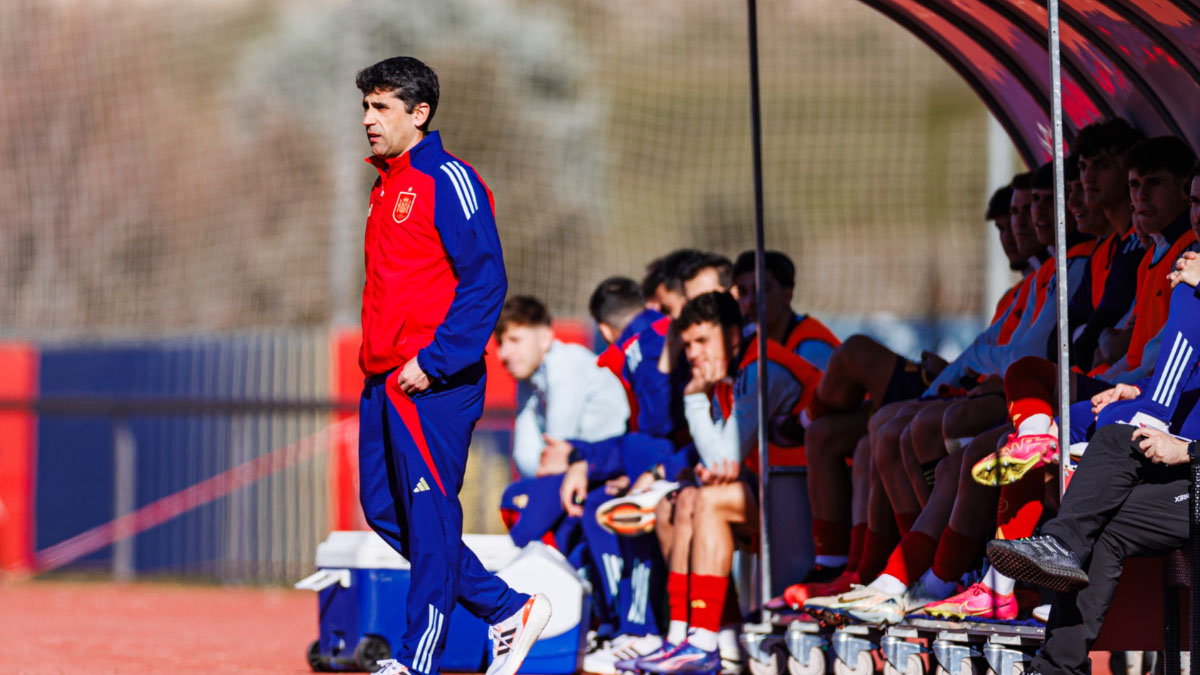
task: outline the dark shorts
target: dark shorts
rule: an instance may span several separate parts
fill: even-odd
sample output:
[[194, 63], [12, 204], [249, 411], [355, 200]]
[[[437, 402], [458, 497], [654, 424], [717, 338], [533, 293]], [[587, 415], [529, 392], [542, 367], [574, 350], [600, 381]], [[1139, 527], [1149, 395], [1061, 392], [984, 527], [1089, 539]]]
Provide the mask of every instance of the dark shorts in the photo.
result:
[[883, 400], [879, 402], [879, 407], [896, 402], [917, 399], [926, 391], [934, 379], [934, 375], [928, 372], [919, 364], [901, 357], [897, 359], [892, 375], [888, 383]]

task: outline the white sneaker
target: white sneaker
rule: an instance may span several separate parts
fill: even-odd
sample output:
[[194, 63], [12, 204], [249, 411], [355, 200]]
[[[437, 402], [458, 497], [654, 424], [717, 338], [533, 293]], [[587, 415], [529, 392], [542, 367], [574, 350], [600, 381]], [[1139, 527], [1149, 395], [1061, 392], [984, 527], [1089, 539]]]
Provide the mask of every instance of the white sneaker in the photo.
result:
[[656, 523], [655, 509], [661, 500], [672, 492], [679, 489], [680, 484], [676, 482], [660, 480], [655, 482], [643, 491], [606, 501], [598, 507], [596, 514], [597, 523], [607, 531], [622, 536], [635, 536], [653, 531]]
[[533, 645], [545, 627], [552, 613], [552, 608], [548, 599], [542, 594], [535, 594], [513, 615], [490, 627], [489, 634], [493, 648], [492, 661], [485, 675], [515, 675]]
[[387, 659], [385, 660], [380, 660], [376, 662], [377, 670], [373, 671], [375, 675], [410, 675], [409, 669], [398, 661], [394, 659]]
[[582, 668], [583, 672], [598, 675], [617, 675], [621, 670], [615, 666], [619, 661], [635, 659], [651, 654], [661, 648], [663, 643], [661, 636], [651, 635], [642, 636], [622, 635], [613, 639], [608, 645], [589, 654], [585, 655]]
[[1033, 618], [1044, 624], [1048, 622], [1051, 605], [1046, 604], [1036, 607], [1032, 612]]

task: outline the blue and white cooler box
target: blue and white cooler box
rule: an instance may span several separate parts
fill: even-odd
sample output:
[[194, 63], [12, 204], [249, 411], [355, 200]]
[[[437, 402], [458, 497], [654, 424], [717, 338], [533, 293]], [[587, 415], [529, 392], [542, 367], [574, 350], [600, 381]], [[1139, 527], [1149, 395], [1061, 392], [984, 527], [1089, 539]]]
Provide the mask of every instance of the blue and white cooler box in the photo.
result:
[[[318, 591], [319, 639], [311, 644], [306, 658], [314, 671], [373, 671], [375, 660], [389, 659], [405, 628], [404, 605], [410, 582], [409, 563], [372, 531], [335, 531], [317, 548], [317, 572], [296, 584], [296, 588]], [[464, 535], [464, 540], [489, 571], [495, 572], [520, 592], [546, 594], [554, 609], [552, 618], [518, 672], [551, 675], [576, 673], [582, 659], [588, 626], [590, 589], [561, 554], [537, 541], [519, 550], [507, 535]], [[458, 605], [451, 614], [442, 666], [444, 672], [484, 673], [491, 653], [487, 625]]]

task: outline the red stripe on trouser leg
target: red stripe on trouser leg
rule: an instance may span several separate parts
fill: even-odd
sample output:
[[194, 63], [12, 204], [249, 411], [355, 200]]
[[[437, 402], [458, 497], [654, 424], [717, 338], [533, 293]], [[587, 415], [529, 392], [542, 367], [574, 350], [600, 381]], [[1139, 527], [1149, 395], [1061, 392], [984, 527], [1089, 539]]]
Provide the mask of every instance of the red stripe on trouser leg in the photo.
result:
[[812, 529], [814, 544], [814, 551], [816, 555], [847, 555], [850, 547], [850, 523], [826, 521], [814, 518], [812, 522]]
[[864, 541], [867, 531], [867, 527], [865, 523], [861, 523], [853, 526], [851, 530], [848, 560], [846, 568], [849, 571], [857, 570], [863, 555]]
[[386, 387], [388, 398], [412, 437], [422, 458], [443, 495], [447, 495], [428, 446], [421, 424], [417, 409], [411, 398], [398, 387], [393, 378], [389, 375]]
[[907, 586], [917, 580], [924, 572], [928, 570], [934, 558], [937, 546], [937, 540], [921, 531], [912, 531], [903, 536], [899, 544], [890, 556], [883, 573], [893, 576]]
[[691, 574], [689, 579], [690, 589], [690, 608], [691, 614], [689, 624], [691, 628], [708, 630], [716, 632], [720, 629], [728, 583], [728, 576], [716, 576]]
[[669, 620], [674, 621], [688, 622], [689, 615], [688, 578], [687, 574], [671, 572], [668, 576], [667, 583], [667, 590], [669, 605]]
[[934, 557], [931, 569], [935, 576], [944, 581], [955, 581], [970, 569], [972, 563], [985, 544], [987, 540], [974, 538], [963, 535], [952, 529], [946, 528], [940, 537]]
[[997, 515], [997, 526], [1002, 537], [1006, 539], [1017, 539], [1031, 536], [1043, 512], [1042, 500], [1045, 490], [1045, 467], [1039, 467], [1032, 470], [1019, 481], [1001, 487], [999, 505]]
[[1005, 373], [1004, 382], [1005, 393], [1009, 408], [1009, 418], [1015, 425], [1035, 414], [1043, 414], [1053, 417], [1054, 413], [1052, 407], [1056, 385], [1057, 368], [1052, 362], [1036, 357], [1025, 357], [1012, 364]]
[[743, 619], [735, 586], [730, 578], [727, 587], [724, 603], [723, 612], [720, 621], [722, 626], [727, 626], [740, 625]]
[[907, 534], [912, 530], [916, 520], [920, 514], [919, 512], [912, 513], [895, 513], [895, 521], [902, 537]]
[[865, 581], [874, 579], [881, 572], [897, 542], [896, 538], [890, 535], [881, 534], [868, 528], [864, 538], [864, 547], [862, 557], [857, 568], [859, 578]]
[[511, 531], [518, 521], [520, 517], [521, 513], [519, 510], [513, 509], [501, 508], [500, 513], [501, 519], [507, 530]]

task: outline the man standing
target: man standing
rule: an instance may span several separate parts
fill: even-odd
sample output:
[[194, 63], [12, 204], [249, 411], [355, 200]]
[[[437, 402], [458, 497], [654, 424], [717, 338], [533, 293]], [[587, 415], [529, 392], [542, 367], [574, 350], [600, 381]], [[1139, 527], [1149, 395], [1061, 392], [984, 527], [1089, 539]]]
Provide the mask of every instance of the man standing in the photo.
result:
[[411, 583], [406, 604], [406, 630], [393, 660], [380, 661], [380, 672], [392, 675], [413, 672], [429, 675], [439, 672], [447, 620], [457, 602], [492, 626], [493, 659], [487, 675], [513, 675], [548, 621], [552, 608], [544, 596], [519, 594], [487, 570], [462, 540], [462, 511], [457, 494], [461, 490], [472, 429], [482, 413], [485, 381], [484, 350], [508, 287], [489, 191], [471, 167], [444, 151], [439, 134], [428, 130], [440, 95], [436, 73], [416, 58], [395, 56], [358, 72], [356, 83], [363, 95], [364, 126], [373, 155], [366, 160], [380, 172], [371, 192], [366, 234], [360, 365], [366, 377], [360, 408], [360, 498], [368, 524], [411, 564]]

